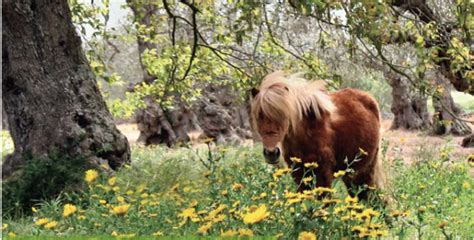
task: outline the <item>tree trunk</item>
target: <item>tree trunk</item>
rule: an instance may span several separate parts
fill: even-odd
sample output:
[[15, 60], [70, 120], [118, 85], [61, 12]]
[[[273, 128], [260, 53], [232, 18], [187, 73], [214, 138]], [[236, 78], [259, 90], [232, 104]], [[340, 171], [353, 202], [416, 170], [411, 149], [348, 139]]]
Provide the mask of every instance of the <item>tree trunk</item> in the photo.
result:
[[8, 123], [7, 116], [5, 112], [5, 110], [3, 106], [3, 96], [2, 98], [2, 116], [1, 114], [2, 120], [2, 125], [1, 129], [4, 130], [8, 130]]
[[458, 135], [466, 135], [472, 132], [470, 127], [467, 123], [463, 121], [458, 117], [462, 112], [461, 108], [456, 104], [455, 104], [451, 95], [451, 88], [450, 84], [441, 74], [437, 74], [435, 81], [438, 87], [442, 89], [439, 94], [439, 96], [434, 96], [432, 101], [435, 112], [433, 116], [433, 132], [437, 135], [451, 134]]
[[[138, 141], [147, 145], [154, 144], [166, 144], [169, 146], [179, 143], [187, 142], [196, 137], [196, 133], [205, 137], [213, 138], [217, 142], [235, 142], [243, 138], [251, 137], [250, 127], [246, 109], [242, 110], [242, 106], [237, 106], [233, 103], [236, 98], [229, 90], [222, 86], [215, 86], [208, 84], [204, 88], [202, 97], [190, 106], [180, 100], [178, 94], [171, 92], [168, 96], [174, 96], [174, 103], [172, 108], [164, 108], [158, 104], [159, 99], [154, 99], [151, 95], [145, 98], [146, 107], [135, 112], [135, 117], [140, 133]], [[153, 4], [145, 4], [139, 1], [127, 0], [128, 5], [134, 14], [134, 21], [138, 24], [152, 28], [157, 14], [157, 7]], [[159, 48], [155, 44], [145, 40], [142, 36], [137, 36], [138, 47], [141, 65], [143, 72], [143, 83], [152, 84], [157, 77], [150, 75], [142, 61], [142, 56], [145, 51]], [[152, 32], [151, 35], [146, 37], [151, 38]]]
[[[28, 164], [29, 159], [51, 159], [55, 156], [65, 159], [84, 158], [84, 166], [97, 167], [104, 164], [116, 169], [130, 161], [130, 152], [127, 140], [116, 128], [112, 117], [97, 87], [95, 78], [81, 49], [81, 41], [71, 20], [71, 15], [67, 0], [48, 1], [36, 0], [23, 1], [3, 0], [3, 49], [2, 47], [4, 105], [15, 148], [14, 153], [7, 157], [2, 169], [4, 178], [21, 166]], [[46, 179], [55, 177], [46, 174]], [[80, 168], [72, 171], [81, 171]]]
[[418, 95], [410, 89], [410, 85], [408, 81], [393, 73], [389, 73], [385, 72], [384, 75], [387, 81], [392, 88], [392, 98], [393, 98], [391, 110], [394, 115], [394, 119], [392, 124], [391, 129], [395, 129], [420, 130], [427, 129], [430, 125], [429, 114], [427, 110], [427, 99]]
[[474, 134], [472, 134], [466, 137], [462, 140], [462, 144], [461, 144], [462, 146], [467, 148], [468, 147], [474, 147]]

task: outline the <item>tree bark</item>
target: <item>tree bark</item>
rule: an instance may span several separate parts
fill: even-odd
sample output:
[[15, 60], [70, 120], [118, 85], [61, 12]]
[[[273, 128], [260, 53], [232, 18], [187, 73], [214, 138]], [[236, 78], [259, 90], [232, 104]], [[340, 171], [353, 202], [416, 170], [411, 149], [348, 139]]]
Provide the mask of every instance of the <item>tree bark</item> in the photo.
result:
[[[455, 72], [452, 68], [454, 66], [452, 63], [453, 58], [449, 56], [448, 51], [453, 33], [453, 29], [460, 28], [462, 26], [453, 26], [453, 23], [441, 22], [440, 18], [434, 14], [426, 0], [395, 0], [391, 2], [392, 6], [398, 7], [404, 11], [408, 11], [419, 18], [422, 22], [427, 23], [432, 22], [436, 23], [437, 31], [440, 35], [439, 38], [430, 42], [428, 41], [426, 45], [428, 47], [436, 46], [438, 49], [437, 65], [440, 66], [441, 73], [448, 79], [458, 92], [459, 91], [466, 92], [474, 96], [474, 81], [463, 75], [472, 70], [471, 67], [466, 67]], [[470, 55], [472, 55], [473, 48], [472, 47], [472, 39], [462, 39], [465, 45], [471, 45], [470, 51]]]
[[[140, 133], [138, 141], [146, 145], [155, 144], [165, 144], [169, 146], [190, 141], [191, 139], [190, 135], [194, 135], [198, 132], [205, 137], [213, 138], [217, 142], [233, 142], [238, 141], [242, 138], [247, 138], [251, 137], [250, 128], [247, 111], [242, 111], [242, 106], [238, 106], [233, 103], [236, 98], [226, 88], [214, 86], [211, 84], [205, 84], [202, 97], [190, 106], [182, 101], [177, 93], [171, 92], [167, 94], [174, 97], [174, 103], [172, 108], [163, 108], [159, 103], [159, 99], [154, 99], [151, 95], [144, 98], [146, 106], [142, 109], [135, 111], [135, 117]], [[134, 21], [139, 24], [152, 28], [154, 20], [157, 16], [157, 9], [156, 5], [143, 3], [139, 1], [127, 0], [128, 5], [134, 14]], [[148, 41], [144, 40], [143, 36], [137, 36], [137, 41], [141, 65], [143, 72], [143, 83], [152, 84], [157, 77], [150, 75], [142, 61], [142, 55], [146, 50], [159, 49], [157, 45]]]
[[398, 75], [393, 73], [389, 73], [385, 72], [384, 75], [387, 81], [392, 88], [392, 103], [391, 110], [394, 115], [394, 119], [391, 128], [392, 129], [422, 130], [428, 128], [430, 124], [429, 114], [427, 110], [427, 98], [420, 96], [411, 90], [409, 82]]
[[[14, 153], [8, 156], [2, 167], [3, 177], [9, 176], [32, 158], [39, 159], [51, 159], [53, 155], [69, 158], [84, 158], [89, 166], [109, 165], [113, 170], [130, 161], [130, 152], [127, 140], [116, 128], [112, 117], [97, 87], [95, 78], [82, 51], [80, 39], [71, 20], [71, 15], [67, 0], [46, 1], [42, 0], [17, 1], [11, 0], [4, 0], [2, 5], [4, 18], [2, 35], [4, 43], [2, 48], [4, 105], [7, 114], [10, 131], [15, 147]], [[43, 176], [46, 178], [54, 176]]]
[[468, 147], [474, 147], [474, 134], [472, 134], [466, 137], [462, 140], [462, 144], [461, 144], [462, 146], [467, 148]]
[[434, 96], [432, 101], [435, 112], [433, 116], [433, 132], [437, 135], [451, 134], [458, 135], [466, 135], [472, 133], [470, 126], [464, 121], [460, 120], [459, 116], [462, 112], [461, 108], [455, 103], [451, 95], [451, 88], [450, 84], [442, 75], [438, 74], [435, 78], [436, 84], [443, 89], [439, 96]]

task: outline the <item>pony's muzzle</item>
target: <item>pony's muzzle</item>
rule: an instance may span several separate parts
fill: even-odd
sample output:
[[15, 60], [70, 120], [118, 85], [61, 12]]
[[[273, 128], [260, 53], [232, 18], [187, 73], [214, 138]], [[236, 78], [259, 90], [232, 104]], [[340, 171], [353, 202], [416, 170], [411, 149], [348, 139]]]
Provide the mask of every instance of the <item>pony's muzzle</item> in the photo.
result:
[[267, 163], [272, 164], [277, 164], [279, 162], [279, 158], [281, 154], [281, 152], [279, 148], [278, 147], [271, 151], [270, 151], [265, 148], [263, 150], [263, 154]]

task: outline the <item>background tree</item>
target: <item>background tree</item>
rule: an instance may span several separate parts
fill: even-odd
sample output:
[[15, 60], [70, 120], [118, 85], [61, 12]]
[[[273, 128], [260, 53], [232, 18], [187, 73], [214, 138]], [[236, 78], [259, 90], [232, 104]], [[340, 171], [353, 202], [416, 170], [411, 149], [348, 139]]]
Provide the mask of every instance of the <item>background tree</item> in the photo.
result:
[[[384, 109], [391, 101], [394, 120], [392, 128], [423, 129], [433, 125], [435, 133], [467, 134], [470, 130], [464, 126], [460, 113], [449, 107], [453, 104], [433, 104], [445, 107], [435, 109], [451, 116], [458, 121], [430, 119], [426, 102], [430, 97], [436, 101], [449, 98], [437, 97], [439, 84], [445, 85], [450, 73], [443, 70], [444, 55], [451, 59], [451, 75], [461, 77], [468, 81], [457, 81], [458, 89], [468, 91], [465, 82], [470, 82], [471, 65], [468, 44], [471, 35], [465, 33], [469, 29], [470, 6], [466, 1], [450, 2], [434, 1], [384, 1], [380, 2], [360, 1], [337, 1], [325, 2], [291, 1], [287, 4], [224, 1], [178, 2], [161, 1], [150, 3], [139, 1], [128, 1], [128, 6], [134, 8], [134, 33], [142, 44], [141, 63], [145, 73], [153, 78], [150, 84], [145, 81], [135, 86], [126, 100], [139, 108], [150, 106], [149, 111], [141, 110], [143, 114], [138, 114], [143, 140], [149, 143], [165, 143], [189, 140], [186, 133], [191, 129], [203, 129], [200, 118], [204, 112], [194, 108], [203, 109], [217, 98], [205, 95], [213, 89], [230, 89], [222, 95], [228, 96], [231, 90], [239, 93], [228, 102], [246, 101], [245, 90], [258, 83], [264, 74], [277, 69], [289, 69], [293, 72], [303, 71], [306, 78], [326, 80], [330, 89], [354, 86], [373, 93]], [[227, 106], [220, 111], [212, 111], [208, 119], [218, 119], [214, 116], [229, 116], [238, 120], [240, 115], [225, 114]], [[433, 9], [432, 14], [437, 22], [418, 16], [428, 10]], [[445, 24], [455, 26], [465, 26], [449, 28], [450, 34], [440, 34], [447, 29], [437, 26]], [[227, 130], [223, 127], [216, 133], [205, 133], [215, 138]], [[445, 83], [430, 76], [436, 76], [437, 71], [443, 73]], [[391, 90], [393, 101], [386, 95]], [[223, 124], [233, 124], [228, 121], [217, 121]], [[218, 105], [229, 104], [218, 100]], [[444, 91], [445, 96], [451, 91]]]
[[[468, 1], [447, 2], [447, 1], [405, 0], [391, 1], [338, 1], [316, 4], [306, 1], [290, 1], [290, 4], [302, 14], [312, 16], [324, 24], [335, 26], [347, 32], [352, 38], [348, 43], [353, 49], [362, 49], [367, 55], [378, 59], [395, 72], [407, 78], [416, 89], [423, 94], [434, 95], [438, 81], [430, 81], [425, 77], [429, 71], [440, 71], [452, 84], [456, 90], [473, 94], [474, 80], [471, 48], [473, 23], [472, 11], [473, 5]], [[400, 46], [400, 44], [410, 44], [414, 50], [414, 58], [411, 64], [396, 64], [389, 56], [391, 50], [397, 49], [390, 46]], [[438, 121], [434, 126], [443, 126], [446, 130], [446, 124], [452, 125], [448, 129], [464, 129], [458, 133], [467, 134], [469, 130], [460, 125], [462, 121]], [[442, 111], [447, 113], [455, 119], [460, 119], [450, 104], [445, 104]], [[439, 133], [447, 131], [434, 131]], [[412, 74], [407, 74], [408, 70]]]
[[29, 205], [33, 199], [37, 200], [46, 197], [54, 197], [66, 186], [74, 183], [82, 178], [84, 169], [103, 167], [109, 169], [117, 169], [130, 160], [130, 152], [127, 140], [117, 129], [97, 86], [95, 78], [81, 48], [81, 42], [71, 21], [71, 14], [67, 0], [53, 2], [49, 1], [33, 0], [24, 2], [10, 1], [3, 1], [2, 9], [4, 18], [2, 35], [4, 43], [2, 50], [2, 79], [4, 107], [8, 117], [9, 128], [15, 147], [14, 153], [8, 156], [2, 166], [3, 178], [9, 177], [18, 169], [23, 169], [12, 178], [8, 178], [7, 185], [3, 187], [3, 207], [8, 208], [17, 203]]

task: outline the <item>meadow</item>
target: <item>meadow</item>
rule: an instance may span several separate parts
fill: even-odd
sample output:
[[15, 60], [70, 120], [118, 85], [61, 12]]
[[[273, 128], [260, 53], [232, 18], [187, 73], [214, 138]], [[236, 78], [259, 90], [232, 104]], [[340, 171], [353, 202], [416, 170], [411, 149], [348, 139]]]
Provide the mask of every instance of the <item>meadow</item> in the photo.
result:
[[[199, 148], [174, 148], [133, 146], [132, 163], [112, 175], [102, 174], [94, 170], [84, 171], [83, 190], [64, 193], [57, 199], [38, 203], [32, 208], [30, 213], [15, 219], [3, 219], [2, 234], [5, 239], [12, 237], [20, 238], [36, 237], [42, 239], [49, 239], [55, 236], [113, 238], [153, 237], [194, 239], [203, 237], [220, 238], [257, 237], [263, 239], [349, 239], [357, 238], [404, 239], [472, 239], [474, 235], [474, 182], [469, 172], [474, 168], [474, 162], [467, 162], [467, 156], [453, 157], [451, 144], [447, 143], [441, 148], [428, 148], [419, 146], [411, 158], [412, 164], [407, 165], [401, 155], [389, 156], [388, 152], [396, 150], [396, 146], [384, 139], [381, 154], [387, 174], [388, 185], [382, 193], [389, 202], [386, 208], [370, 205], [348, 195], [340, 177], [345, 174], [350, 174], [350, 170], [336, 173], [338, 179], [331, 188], [316, 188], [312, 191], [297, 194], [295, 185], [289, 175], [290, 168], [278, 169], [265, 163], [261, 154], [261, 146], [215, 146], [211, 143]], [[318, 199], [322, 193], [330, 193], [332, 198]], [[313, 178], [303, 180], [314, 183]]]

